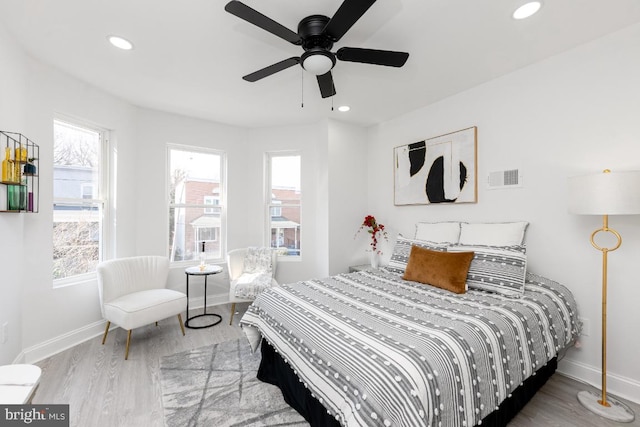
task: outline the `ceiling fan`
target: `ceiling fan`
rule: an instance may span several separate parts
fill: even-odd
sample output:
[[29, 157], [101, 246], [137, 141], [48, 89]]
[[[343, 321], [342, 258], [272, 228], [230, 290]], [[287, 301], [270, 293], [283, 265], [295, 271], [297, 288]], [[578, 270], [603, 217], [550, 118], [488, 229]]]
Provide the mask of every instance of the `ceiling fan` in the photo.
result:
[[334, 43], [340, 40], [355, 23], [377, 0], [344, 0], [332, 18], [321, 15], [312, 15], [302, 19], [298, 25], [297, 33], [291, 30], [239, 1], [234, 0], [226, 4], [225, 10], [230, 13], [271, 33], [295, 45], [299, 45], [304, 49], [304, 53], [299, 57], [292, 57], [276, 63], [244, 76], [244, 80], [254, 82], [298, 64], [305, 70], [316, 75], [322, 98], [330, 97], [336, 94], [335, 88], [331, 71], [336, 63], [336, 58], [342, 61], [355, 62], [396, 67], [402, 67], [408, 59], [409, 54], [404, 52], [346, 47], [339, 48], [336, 53], [330, 51]]

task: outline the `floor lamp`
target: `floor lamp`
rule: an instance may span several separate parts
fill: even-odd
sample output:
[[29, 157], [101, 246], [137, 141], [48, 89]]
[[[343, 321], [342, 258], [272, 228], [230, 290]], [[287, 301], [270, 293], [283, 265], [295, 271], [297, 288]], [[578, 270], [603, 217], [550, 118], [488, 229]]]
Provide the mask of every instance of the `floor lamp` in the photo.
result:
[[[606, 359], [607, 343], [606, 339], [607, 325], [607, 254], [621, 247], [622, 239], [620, 233], [608, 227], [608, 215], [629, 215], [640, 214], [640, 171], [618, 172], [612, 172], [608, 169], [601, 173], [579, 176], [569, 178], [569, 209], [570, 213], [582, 215], [603, 215], [603, 227], [592, 232], [590, 240], [593, 247], [602, 252], [602, 387], [601, 395], [590, 391], [582, 391], [578, 393], [578, 399], [583, 406], [602, 417], [620, 422], [632, 422], [635, 417], [633, 412], [628, 406], [606, 395]], [[609, 248], [599, 246], [595, 241], [595, 237], [600, 232], [613, 234], [616, 240], [615, 244]]]

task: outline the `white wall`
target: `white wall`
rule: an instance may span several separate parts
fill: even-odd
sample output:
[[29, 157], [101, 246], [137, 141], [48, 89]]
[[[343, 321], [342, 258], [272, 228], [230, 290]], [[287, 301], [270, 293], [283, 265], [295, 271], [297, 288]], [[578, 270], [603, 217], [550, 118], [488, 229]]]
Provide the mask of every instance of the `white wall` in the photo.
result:
[[[0, 326], [7, 324], [6, 344], [0, 341], [0, 365], [10, 363], [22, 347], [22, 322], [21, 307], [23, 291], [23, 271], [21, 265], [25, 255], [23, 240], [24, 216], [19, 214], [0, 214], [0, 277]], [[25, 115], [26, 82], [25, 77], [25, 56], [8, 41], [4, 28], [0, 28], [0, 54], [3, 64], [0, 68], [0, 130], [16, 132], [20, 132], [24, 129]], [[0, 161], [5, 157], [4, 147], [0, 146]], [[0, 143], [4, 143], [5, 139], [1, 139]]]
[[365, 130], [359, 127], [331, 120], [329, 124], [328, 154], [329, 158], [329, 188], [328, 192], [329, 220], [327, 227], [329, 242], [329, 274], [336, 274], [347, 271], [349, 266], [361, 264], [366, 262], [364, 249], [367, 244], [367, 238], [362, 235], [356, 236], [356, 232], [366, 215], [367, 193], [367, 143]]
[[73, 331], [86, 328], [89, 335], [100, 328], [96, 323], [101, 322], [96, 281], [92, 280], [70, 286], [52, 288], [52, 207], [53, 121], [54, 115], [62, 114], [89, 122], [109, 130], [114, 130], [111, 141], [110, 165], [117, 169], [113, 175], [118, 182], [118, 191], [113, 220], [119, 226], [111, 237], [117, 246], [112, 249], [112, 255], [116, 249], [121, 256], [135, 254], [135, 241], [127, 238], [134, 229], [134, 189], [128, 184], [135, 181], [134, 169], [135, 139], [135, 109], [126, 103], [52, 68], [30, 59], [27, 74], [29, 88], [26, 107], [28, 114], [24, 132], [40, 146], [39, 174], [40, 178], [40, 212], [36, 214], [25, 214], [25, 257], [21, 264], [24, 270], [22, 314], [23, 318], [23, 348], [28, 349]]
[[[567, 176], [597, 172], [607, 168], [614, 170], [640, 170], [640, 128], [637, 124], [640, 113], [640, 55], [640, 24], [457, 95], [438, 103], [369, 128], [368, 177], [369, 210], [392, 226], [394, 232], [412, 236], [416, 221], [460, 220], [465, 221], [498, 221], [525, 220], [530, 222], [527, 237], [530, 270], [561, 282], [572, 290], [579, 304], [580, 314], [591, 321], [590, 336], [581, 338], [582, 348], [571, 350], [561, 366], [561, 370], [599, 385], [600, 355], [600, 303], [601, 253], [592, 248], [589, 242], [590, 233], [602, 225], [601, 217], [571, 216], [567, 210]], [[460, 205], [393, 206], [392, 148], [471, 126], [478, 126], [478, 204]], [[640, 366], [636, 360], [640, 350], [640, 341], [633, 325], [640, 325], [640, 312], [637, 307], [640, 296], [635, 265], [640, 248], [640, 216], [610, 217], [610, 226], [620, 232], [624, 239], [623, 247], [609, 255], [609, 332], [608, 349], [609, 390], [640, 402]], [[487, 190], [485, 185], [488, 172], [517, 168], [523, 172], [524, 189]]]

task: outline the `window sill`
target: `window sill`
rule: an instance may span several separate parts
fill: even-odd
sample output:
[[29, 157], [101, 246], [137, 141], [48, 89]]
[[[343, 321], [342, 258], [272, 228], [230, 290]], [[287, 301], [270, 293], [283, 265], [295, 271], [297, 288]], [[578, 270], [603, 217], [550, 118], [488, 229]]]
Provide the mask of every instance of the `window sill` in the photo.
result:
[[70, 277], [69, 278], [55, 279], [53, 281], [53, 289], [65, 288], [68, 287], [90, 283], [96, 283], [97, 279], [95, 271], [81, 275]]

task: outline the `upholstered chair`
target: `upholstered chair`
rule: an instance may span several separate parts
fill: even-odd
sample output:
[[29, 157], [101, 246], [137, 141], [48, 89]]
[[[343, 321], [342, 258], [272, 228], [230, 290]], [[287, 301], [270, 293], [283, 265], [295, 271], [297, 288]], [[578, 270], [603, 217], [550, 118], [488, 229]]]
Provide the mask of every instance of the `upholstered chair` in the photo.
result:
[[137, 256], [106, 261], [99, 264], [97, 268], [100, 301], [102, 313], [107, 322], [102, 342], [104, 345], [111, 322], [128, 331], [125, 354], [125, 361], [128, 357], [132, 329], [140, 327], [160, 320], [177, 315], [183, 336], [185, 332], [181, 314], [186, 308], [187, 299], [184, 293], [166, 288], [169, 269], [169, 261], [167, 257], [157, 256]]
[[270, 277], [266, 286], [277, 286], [278, 284], [275, 278], [277, 263], [277, 252], [269, 248], [253, 248], [259, 251], [268, 251], [270, 259], [269, 272], [265, 265], [262, 269], [253, 265], [247, 271], [247, 263], [245, 260], [252, 248], [241, 248], [228, 251], [227, 257], [227, 261], [230, 284], [229, 291], [229, 300], [232, 304], [229, 324], [232, 324], [235, 308], [237, 302], [252, 302], [263, 287], [259, 282], [264, 283], [264, 275], [269, 273]]

